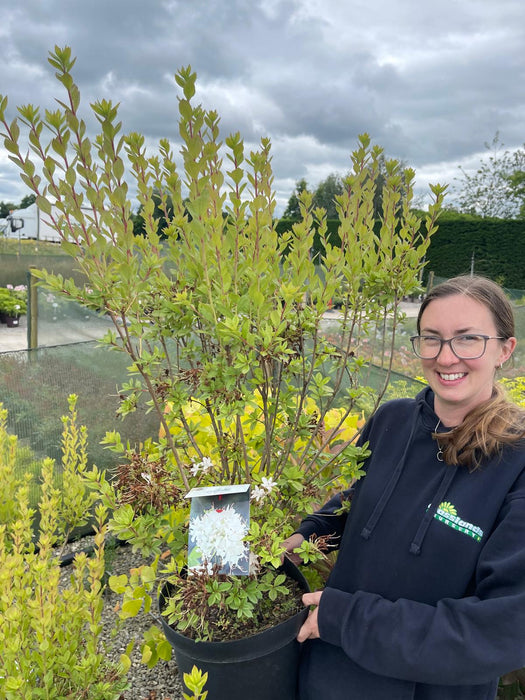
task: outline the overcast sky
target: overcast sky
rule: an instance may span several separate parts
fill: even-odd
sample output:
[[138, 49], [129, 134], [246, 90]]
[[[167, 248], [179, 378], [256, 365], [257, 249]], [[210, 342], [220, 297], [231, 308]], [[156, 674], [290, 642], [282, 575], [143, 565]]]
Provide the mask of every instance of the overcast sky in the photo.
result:
[[[85, 106], [101, 97], [119, 101], [124, 131], [140, 131], [153, 143], [166, 136], [177, 147], [177, 89], [173, 75], [182, 66], [191, 65], [198, 75], [198, 102], [219, 112], [223, 136], [238, 130], [252, 148], [263, 135], [271, 137], [278, 213], [282, 213], [298, 179], [304, 177], [312, 188], [333, 171], [342, 174], [350, 169], [350, 155], [360, 133], [367, 131], [388, 156], [402, 159], [416, 170], [418, 194], [427, 191], [428, 182], [452, 183], [460, 176], [459, 165], [475, 170], [497, 130], [506, 149], [521, 147], [525, 140], [525, 0], [324, 0], [15, 0], [0, 0], [0, 93], [8, 95], [13, 116], [15, 105], [29, 103], [49, 107], [62, 93], [46, 58], [55, 45], [70, 45], [77, 61], [74, 72]], [[18, 202], [28, 192], [0, 147], [0, 200]]]

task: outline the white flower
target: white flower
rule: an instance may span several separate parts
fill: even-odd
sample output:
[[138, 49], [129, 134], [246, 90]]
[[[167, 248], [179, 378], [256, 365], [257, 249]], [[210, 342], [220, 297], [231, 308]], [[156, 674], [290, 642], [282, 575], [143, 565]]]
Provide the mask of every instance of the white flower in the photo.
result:
[[261, 484], [252, 488], [250, 498], [258, 504], [261, 504], [265, 497], [271, 493], [277, 485], [277, 482], [270, 477], [262, 477]]
[[151, 476], [147, 473], [142, 471], [141, 476], [148, 484], [151, 484]]
[[263, 501], [266, 494], [266, 492], [261, 488], [262, 487], [256, 486], [251, 489], [250, 499], [258, 504], [259, 504]]
[[191, 535], [201, 553], [202, 560], [208, 563], [219, 561], [223, 567], [228, 565], [232, 568], [238, 566], [241, 559], [248, 555], [248, 551], [244, 539], [248, 533], [247, 521], [230, 505], [222, 509], [211, 508], [191, 522]]
[[266, 493], [270, 493], [277, 485], [277, 481], [276, 483], [271, 477], [264, 477], [263, 476], [261, 485], [263, 489], [264, 489]]
[[202, 462], [193, 462], [192, 467], [190, 467], [190, 471], [193, 476], [198, 476], [200, 473], [205, 474], [209, 473], [213, 469], [213, 464], [212, 460], [208, 457], [203, 457]]

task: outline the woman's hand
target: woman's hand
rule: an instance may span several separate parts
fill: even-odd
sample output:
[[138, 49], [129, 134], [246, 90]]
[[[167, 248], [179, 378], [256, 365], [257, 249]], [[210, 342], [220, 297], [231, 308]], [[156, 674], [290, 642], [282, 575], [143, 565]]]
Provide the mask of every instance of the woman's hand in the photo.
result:
[[318, 625], [318, 608], [323, 591], [317, 591], [313, 593], [307, 593], [302, 596], [303, 603], [307, 606], [315, 605], [315, 608], [310, 611], [308, 617], [302, 626], [297, 636], [297, 641], [302, 642], [306, 641], [308, 639], [315, 639], [320, 637]]
[[283, 555], [283, 561], [285, 556], [289, 559], [297, 566], [303, 562], [298, 554], [294, 554], [293, 550], [299, 547], [304, 540], [303, 534], [295, 533], [284, 541], [282, 544], [286, 551]]

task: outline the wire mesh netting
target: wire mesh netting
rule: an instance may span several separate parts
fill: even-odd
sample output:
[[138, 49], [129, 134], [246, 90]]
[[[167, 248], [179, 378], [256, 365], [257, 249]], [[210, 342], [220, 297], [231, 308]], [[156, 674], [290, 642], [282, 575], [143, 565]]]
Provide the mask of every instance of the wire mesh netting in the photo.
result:
[[[96, 315], [71, 302], [58, 302], [41, 289], [39, 295], [38, 339], [49, 346], [30, 350], [25, 349], [9, 352], [0, 352], [0, 401], [8, 411], [8, 432], [17, 435], [23, 455], [19, 466], [21, 473], [47, 456], [55, 459], [60, 476], [62, 423], [60, 418], [68, 412], [68, 394], [77, 394], [78, 424], [86, 425], [88, 433], [88, 462], [110, 471], [115, 465], [115, 454], [99, 444], [107, 431], [118, 431], [124, 441], [136, 446], [147, 438], [158, 436], [159, 420], [154, 413], [147, 413], [145, 405], [122, 420], [116, 414], [119, 403], [119, 388], [127, 379], [128, 358], [124, 353], [115, 351], [95, 341], [75, 342], [70, 341], [87, 336], [100, 338], [110, 326], [108, 319]], [[385, 384], [386, 371], [380, 367], [368, 366], [358, 381], [377, 391]], [[404, 382], [406, 395], [414, 395], [421, 387], [420, 383], [399, 373], [393, 373], [391, 381]], [[347, 376], [340, 387], [343, 392], [354, 379]], [[34, 483], [34, 499], [38, 492], [38, 484]], [[12, 330], [2, 331], [0, 325], [0, 338]]]
[[[20, 445], [25, 451], [20, 467], [21, 471], [46, 456], [54, 458], [60, 468], [62, 419], [68, 410], [67, 396], [72, 393], [77, 394], [79, 422], [88, 428], [89, 461], [104, 469], [115, 466], [115, 455], [99, 444], [107, 431], [120, 431], [124, 441], [134, 445], [158, 434], [159, 422], [153, 413], [147, 413], [144, 406], [122, 421], [116, 414], [119, 403], [119, 388], [126, 380], [129, 361], [126, 354], [112, 351], [94, 341], [102, 336], [112, 327], [110, 319], [36, 286], [36, 313], [31, 314], [36, 326], [37, 349], [28, 350], [25, 316], [19, 329], [8, 329], [0, 324], [0, 401], [8, 411], [8, 431], [18, 436]], [[408, 318], [399, 331], [395, 354], [399, 371], [392, 373], [386, 399], [391, 397], [393, 384], [397, 395], [414, 396], [421, 387], [421, 383], [411, 377], [418, 373], [413, 367], [420, 364], [413, 358], [408, 337], [415, 332], [415, 318]], [[513, 301], [518, 342], [514, 361], [508, 372], [509, 376], [525, 375], [525, 290], [506, 290]], [[368, 366], [358, 382], [379, 391], [385, 382], [386, 368], [374, 364]], [[326, 331], [338, 346], [337, 317], [333, 314], [331, 320], [327, 320]], [[372, 360], [381, 364], [388, 354], [379, 343], [380, 355]], [[7, 343], [17, 332], [19, 341], [14, 351]], [[441, 281], [434, 277], [434, 284]]]
[[[92, 342], [32, 350], [0, 353], [0, 401], [8, 411], [8, 432], [17, 435], [21, 449], [20, 471], [31, 470], [45, 456], [56, 459], [58, 477], [60, 472], [62, 424], [60, 417], [68, 413], [67, 396], [77, 394], [78, 422], [88, 428], [88, 463], [111, 469], [115, 464], [115, 455], [99, 444], [107, 431], [118, 431], [131, 446], [138, 445], [147, 438], [158, 434], [159, 425], [158, 418], [142, 409], [122, 419], [115, 414], [119, 405], [118, 388], [125, 380], [127, 360], [123, 353], [112, 352]], [[36, 482], [33, 486], [35, 495], [39, 489]]]
[[48, 347], [95, 340], [103, 336], [113, 325], [109, 317], [75, 303], [37, 286], [36, 291], [37, 310], [32, 309], [31, 319], [36, 319], [36, 339], [35, 346], [40, 347]]

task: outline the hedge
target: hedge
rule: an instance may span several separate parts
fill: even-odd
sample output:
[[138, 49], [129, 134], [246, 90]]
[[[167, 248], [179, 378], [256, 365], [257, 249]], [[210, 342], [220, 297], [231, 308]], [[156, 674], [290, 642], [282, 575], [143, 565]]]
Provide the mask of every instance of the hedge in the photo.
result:
[[[459, 274], [470, 272], [472, 263], [477, 274], [488, 276], [508, 288], [525, 289], [525, 220], [474, 219], [470, 217], [457, 217], [449, 218], [445, 215], [439, 222], [439, 228], [432, 238], [427, 254], [426, 275], [431, 270], [436, 276], [447, 278]], [[334, 245], [340, 245], [337, 220], [328, 220], [328, 240]], [[281, 233], [291, 228], [294, 221], [282, 219], [277, 223], [277, 231]], [[322, 248], [317, 236], [311, 254], [317, 254]], [[379, 232], [380, 226], [378, 222], [375, 231]]]

